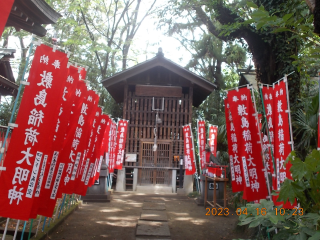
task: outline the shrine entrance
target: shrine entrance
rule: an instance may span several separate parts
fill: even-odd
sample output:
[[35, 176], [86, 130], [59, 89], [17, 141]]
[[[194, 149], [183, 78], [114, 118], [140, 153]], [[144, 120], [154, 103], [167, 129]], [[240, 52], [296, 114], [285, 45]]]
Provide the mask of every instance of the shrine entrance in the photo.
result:
[[163, 141], [159, 140], [157, 143], [157, 150], [153, 151], [154, 144], [153, 139], [148, 140], [140, 140], [140, 153], [139, 162], [140, 168], [138, 181], [138, 185], [142, 186], [155, 185], [167, 186], [171, 186], [172, 182], [172, 171], [168, 168], [172, 168], [172, 143], [169, 141]]

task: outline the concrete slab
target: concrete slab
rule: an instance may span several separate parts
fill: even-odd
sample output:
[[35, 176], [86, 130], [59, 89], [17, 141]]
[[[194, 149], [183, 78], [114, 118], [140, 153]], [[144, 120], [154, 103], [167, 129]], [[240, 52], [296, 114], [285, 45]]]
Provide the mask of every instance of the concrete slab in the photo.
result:
[[154, 202], [144, 202], [142, 208], [142, 210], [157, 210], [159, 211], [166, 210], [165, 204], [164, 203]]
[[168, 221], [167, 215], [165, 211], [151, 210], [142, 210], [141, 216], [140, 218], [141, 220], [154, 221]]
[[147, 236], [166, 237], [170, 237], [170, 231], [169, 229], [168, 222], [160, 222], [148, 221], [138, 220], [137, 228], [136, 232], [136, 236]]

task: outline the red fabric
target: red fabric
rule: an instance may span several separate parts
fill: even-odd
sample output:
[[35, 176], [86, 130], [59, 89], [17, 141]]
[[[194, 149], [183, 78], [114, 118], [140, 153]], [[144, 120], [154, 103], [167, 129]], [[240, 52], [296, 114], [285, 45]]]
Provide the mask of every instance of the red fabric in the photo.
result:
[[222, 173], [222, 170], [220, 168], [212, 167], [208, 167], [207, 170], [208, 168], [208, 173], [216, 174], [214, 175], [217, 177], [221, 177]]
[[206, 129], [205, 125], [205, 121], [197, 120], [197, 128], [198, 146], [199, 156], [201, 167], [202, 169], [206, 167], [204, 163], [205, 163], [205, 159], [203, 159], [203, 158], [205, 151], [205, 146], [207, 141], [206, 140], [206, 133], [205, 129]]
[[[42, 166], [42, 160], [47, 158], [47, 164], [51, 161], [47, 157], [51, 152], [54, 132], [59, 112], [60, 101], [64, 86], [62, 79], [65, 79], [66, 70], [68, 59], [65, 53], [57, 51], [53, 52], [51, 48], [41, 44], [36, 50], [30, 71], [28, 80], [30, 85], [25, 87], [16, 122], [19, 126], [12, 132], [11, 143], [7, 153], [7, 158], [11, 160], [5, 162], [6, 171], [1, 173], [0, 184], [0, 197], [0, 215], [4, 217], [8, 217], [16, 219], [28, 220], [30, 216], [36, 188], [39, 173]], [[60, 66], [55, 64], [59, 62]]]
[[91, 176], [88, 177], [91, 179], [89, 179], [87, 184], [84, 185], [88, 186], [92, 186], [93, 185], [95, 180], [99, 178], [100, 168], [102, 163], [104, 151], [102, 153], [101, 147], [104, 145], [103, 140], [105, 133], [105, 132], [109, 118], [108, 116], [103, 114], [104, 115], [101, 115], [98, 123], [97, 132], [97, 137], [95, 140], [95, 145], [93, 149], [93, 158], [95, 162], [94, 169], [92, 172]]
[[[77, 154], [81, 153], [81, 158], [78, 164], [77, 160], [76, 160], [73, 168], [71, 177], [69, 182], [67, 182], [68, 178], [68, 173], [64, 179], [65, 189], [62, 193], [70, 194], [74, 193], [78, 194], [82, 194], [81, 188], [75, 186], [82, 186], [83, 182], [82, 181], [83, 176], [85, 176], [84, 169], [85, 171], [85, 165], [86, 159], [91, 157], [89, 154], [91, 149], [89, 144], [93, 144], [94, 138], [90, 139], [91, 136], [94, 135], [94, 131], [96, 128], [96, 122], [99, 116], [97, 116], [97, 112], [101, 113], [101, 109], [98, 106], [99, 96], [92, 90], [90, 90], [87, 98], [85, 103], [87, 104], [87, 115], [83, 114], [84, 118], [83, 133], [82, 139], [80, 139], [79, 150], [78, 150], [73, 146], [71, 147], [75, 150], [77, 150]], [[81, 126], [78, 119], [78, 127]]]
[[190, 124], [188, 125], [183, 126], [184, 147], [184, 157], [185, 171], [186, 175], [192, 175], [196, 172], [194, 154], [194, 148], [193, 139], [192, 135], [191, 128]]
[[263, 171], [263, 164], [261, 154], [262, 149], [259, 141], [259, 136], [257, 133], [256, 120], [253, 114], [255, 113], [252, 102], [250, 90], [246, 87], [236, 90], [228, 91], [228, 100], [237, 138], [230, 136], [233, 143], [232, 147], [235, 151], [234, 157], [234, 162], [241, 162], [244, 179], [244, 191], [243, 198], [248, 201], [252, 201], [266, 198], [268, 194], [265, 177]]
[[121, 170], [123, 165], [124, 155], [126, 143], [126, 138], [128, 125], [128, 121], [126, 120], [120, 120], [118, 121], [117, 138], [117, 142], [115, 154], [116, 160], [115, 169], [117, 169]]
[[211, 153], [206, 151], [205, 154], [205, 161], [206, 163], [210, 163], [210, 157]]
[[[224, 101], [225, 107], [225, 111], [226, 125], [227, 133], [228, 147], [229, 159], [231, 176], [232, 190], [234, 192], [238, 192], [243, 191], [244, 187], [243, 180], [244, 180], [243, 176], [242, 165], [238, 159], [237, 153], [237, 149], [232, 147], [234, 143], [233, 142], [234, 139], [238, 139], [238, 137], [233, 123], [229, 105], [228, 98], [227, 97]], [[233, 136], [233, 138], [230, 137]]]
[[[285, 168], [284, 163], [291, 151], [290, 136], [289, 117], [287, 112], [288, 108], [286, 86], [286, 82], [283, 80], [273, 85], [273, 106], [274, 112], [273, 116], [275, 116], [274, 125], [274, 143], [275, 147], [274, 156], [276, 164], [277, 172], [276, 180], [273, 184], [274, 189], [280, 189], [280, 184], [287, 178], [292, 179], [290, 171], [291, 164], [289, 161]], [[277, 196], [273, 196], [274, 204], [278, 206], [279, 205], [283, 204], [283, 202], [277, 202], [276, 200]], [[292, 205], [288, 202], [282, 207], [287, 208], [293, 208], [296, 204]]]
[[209, 144], [211, 153], [216, 157], [217, 147], [217, 140], [218, 130], [218, 126], [209, 124]]
[[116, 139], [116, 123], [112, 120], [111, 119], [110, 128], [110, 133], [109, 150], [109, 162], [107, 158], [108, 163], [108, 167], [109, 173], [113, 173], [114, 172], [115, 162], [115, 157]]
[[3, 32], [9, 16], [14, 2], [14, 0], [5, 0], [1, 2], [0, 15], [0, 37], [1, 37]]
[[75, 97], [75, 93], [79, 80], [79, 69], [73, 66], [69, 66], [68, 71], [67, 77], [65, 79], [65, 84], [64, 91], [62, 97], [62, 102], [59, 111], [59, 115], [58, 120], [56, 124], [55, 133], [53, 144], [53, 150], [49, 157], [51, 160], [51, 164], [47, 164], [45, 172], [43, 179], [39, 204], [39, 209], [37, 214], [42, 215], [48, 217], [52, 216], [56, 200], [57, 199], [50, 199], [50, 193], [51, 195], [56, 169], [60, 162], [59, 154], [64, 142], [65, 135], [67, 130], [69, 121], [71, 114], [72, 105]]

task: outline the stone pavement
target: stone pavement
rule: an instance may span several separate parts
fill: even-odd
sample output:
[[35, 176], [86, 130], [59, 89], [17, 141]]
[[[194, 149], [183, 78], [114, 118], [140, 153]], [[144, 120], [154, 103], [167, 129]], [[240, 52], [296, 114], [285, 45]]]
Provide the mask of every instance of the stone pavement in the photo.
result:
[[161, 239], [183, 240], [190, 239], [230, 239], [247, 238], [243, 233], [234, 231], [236, 226], [238, 217], [235, 212], [230, 210], [230, 216], [219, 216], [205, 215], [209, 212], [202, 206], [197, 206], [192, 198], [175, 194], [151, 194], [126, 192], [118, 193], [113, 193], [113, 199], [108, 203], [83, 203], [81, 207], [71, 215], [50, 235], [46, 239], [82, 240], [83, 239], [114, 239], [118, 240]]

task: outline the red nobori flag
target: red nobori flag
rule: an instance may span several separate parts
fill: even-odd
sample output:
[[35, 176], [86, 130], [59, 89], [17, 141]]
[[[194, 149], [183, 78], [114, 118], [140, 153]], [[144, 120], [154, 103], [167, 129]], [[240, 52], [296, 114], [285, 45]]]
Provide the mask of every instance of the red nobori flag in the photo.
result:
[[107, 162], [109, 173], [113, 173], [114, 172], [115, 164], [115, 159], [116, 159], [115, 155], [116, 143], [117, 127], [115, 122], [111, 119], [110, 120], [110, 128], [109, 149], [108, 147], [109, 151]]
[[265, 111], [268, 130], [269, 136], [268, 135], [264, 135], [262, 139], [263, 139], [263, 152], [265, 156], [266, 164], [265, 169], [266, 167], [267, 172], [272, 174], [273, 178], [275, 175], [273, 165], [272, 155], [274, 151], [274, 137], [275, 127], [274, 129], [275, 122], [274, 124], [275, 116], [273, 107], [273, 88], [265, 85], [263, 85], [261, 91], [262, 89], [263, 102]]
[[89, 171], [92, 163], [94, 162], [94, 158], [93, 153], [95, 148], [95, 144], [97, 139], [97, 131], [99, 123], [99, 121], [101, 117], [101, 108], [97, 107], [96, 109], [90, 131], [90, 135], [89, 140], [87, 144], [86, 154], [85, 154], [82, 162], [79, 168], [78, 169], [78, 174], [77, 174], [81, 180], [76, 185], [74, 189], [74, 193], [82, 195], [85, 195], [87, 187], [85, 186], [87, 181], [87, 175], [89, 175]]
[[232, 191], [234, 192], [238, 192], [243, 191], [244, 188], [243, 183], [243, 174], [242, 165], [239, 160], [238, 154], [238, 150], [237, 139], [238, 139], [236, 131], [232, 120], [232, 116], [230, 110], [229, 111], [230, 106], [228, 101], [228, 97], [224, 100], [225, 108], [226, 126], [227, 132], [228, 148], [230, 167], [231, 176], [232, 184]]
[[[43, 176], [40, 173], [37, 189], [42, 181], [41, 191], [36, 191], [35, 197], [40, 196], [39, 207], [37, 214], [42, 215], [48, 217], [52, 216], [56, 200], [54, 199], [50, 199], [50, 195], [52, 191], [52, 187], [57, 167], [60, 163], [59, 158], [59, 154], [63, 146], [64, 140], [71, 114], [72, 106], [75, 98], [80, 98], [75, 95], [79, 80], [79, 70], [81, 69], [75, 67], [68, 64], [68, 71], [67, 75], [65, 79], [65, 85], [62, 96], [62, 102], [59, 109], [59, 116], [56, 124], [55, 131], [54, 139], [52, 147], [52, 152], [49, 156], [49, 159], [51, 159], [51, 163], [47, 165], [45, 172]], [[40, 181], [40, 177], [43, 179]]]
[[115, 169], [117, 169], [121, 170], [123, 165], [124, 155], [125, 147], [126, 143], [126, 139], [128, 124], [128, 120], [119, 120], [118, 122], [117, 137], [117, 141], [115, 155]]
[[89, 177], [88, 184], [86, 179], [85, 185], [87, 186], [87, 185], [91, 186], [93, 185], [95, 180], [99, 178], [100, 168], [102, 163], [103, 157], [103, 153], [101, 150], [101, 146], [103, 146], [104, 145], [103, 140], [108, 122], [109, 118], [108, 115], [101, 115], [98, 123], [97, 132], [97, 137], [96, 137], [94, 145], [92, 158], [93, 158], [95, 162], [94, 169]]
[[[50, 188], [49, 191], [50, 195], [49, 199], [47, 199], [45, 207], [41, 206], [41, 211], [45, 216], [50, 215], [50, 212], [53, 212], [56, 203], [57, 195], [60, 184], [63, 171], [68, 162], [68, 159], [60, 157], [62, 149], [58, 155], [57, 152], [54, 153], [52, 161], [55, 161], [55, 170], [53, 173], [52, 179], [49, 175], [52, 175], [52, 170], [53, 166], [51, 163], [48, 175], [48, 183], [46, 181], [46, 185], [50, 184]], [[87, 96], [87, 88], [85, 83], [81, 81], [78, 81], [76, 88], [74, 91], [75, 96], [73, 101], [71, 114], [69, 118], [68, 128], [67, 133], [65, 139], [71, 134], [71, 129], [72, 125], [70, 125], [71, 121], [75, 116], [80, 117], [76, 113], [80, 111], [82, 104], [84, 100]], [[65, 145], [65, 141], [64, 139], [63, 145]]]
[[194, 154], [194, 147], [192, 134], [191, 130], [191, 126], [190, 124], [188, 125], [183, 126], [184, 147], [184, 160], [186, 175], [192, 175], [196, 172]]
[[0, 37], [1, 37], [3, 32], [9, 16], [14, 2], [14, 0], [6, 0], [1, 2], [0, 15]]
[[265, 178], [263, 171], [263, 164], [261, 154], [262, 150], [259, 141], [259, 137], [256, 125], [256, 119], [254, 116], [255, 112], [252, 103], [250, 90], [246, 87], [240, 89], [229, 91], [228, 96], [230, 109], [236, 133], [236, 139], [232, 139], [234, 151], [236, 153], [234, 156], [234, 163], [238, 163], [241, 162], [244, 179], [244, 191], [243, 198], [249, 201], [264, 199], [268, 196]]
[[9, 149], [8, 148], [7, 157], [11, 161], [5, 161], [4, 166], [7, 170], [1, 173], [0, 204], [0, 216], [25, 220], [29, 219], [36, 189], [38, 175], [41, 168], [43, 159], [48, 160], [48, 154], [50, 153], [53, 140], [54, 131], [59, 112], [58, 111], [61, 101], [60, 101], [64, 86], [63, 80], [67, 71], [67, 65], [68, 59], [66, 54], [58, 51], [53, 52], [53, 49], [45, 45], [40, 45], [36, 50], [30, 71], [28, 80], [30, 85], [25, 87], [25, 89], [16, 122], [18, 126], [13, 132]]
[[[67, 194], [78, 193], [74, 191], [77, 184], [81, 184], [81, 179], [83, 172], [84, 168], [84, 164], [88, 151], [88, 147], [90, 143], [91, 130], [94, 125], [95, 116], [97, 111], [97, 105], [99, 100], [99, 96], [92, 90], [89, 90], [86, 98], [82, 105], [79, 118], [75, 123], [76, 126], [74, 135], [69, 140], [66, 144], [67, 148], [63, 150], [70, 159], [68, 163], [68, 167], [64, 173], [62, 186], [61, 191]], [[72, 162], [71, 158], [73, 157], [74, 163]], [[81, 131], [81, 135], [77, 134]]]
[[206, 132], [205, 121], [199, 120], [197, 120], [197, 126], [198, 140], [198, 144], [199, 158], [201, 165], [201, 169], [203, 169], [206, 167], [205, 164], [206, 160], [205, 158], [205, 154], [206, 136]]
[[218, 126], [209, 124], [208, 129], [208, 137], [210, 149], [211, 153], [216, 157], [217, 147], [217, 142], [218, 130]]
[[[276, 167], [276, 183], [273, 184], [274, 189], [279, 190], [280, 188], [280, 184], [287, 178], [292, 179], [290, 171], [291, 164], [289, 161], [285, 167], [286, 158], [287, 158], [291, 151], [290, 133], [289, 118], [288, 105], [287, 98], [286, 83], [283, 79], [277, 83], [273, 84], [273, 108], [274, 112], [273, 116], [275, 116], [274, 125], [274, 155]], [[273, 195], [274, 205], [280, 205], [284, 202], [276, 202], [277, 197]], [[283, 206], [286, 208], [292, 208], [293, 206], [288, 202]]]

